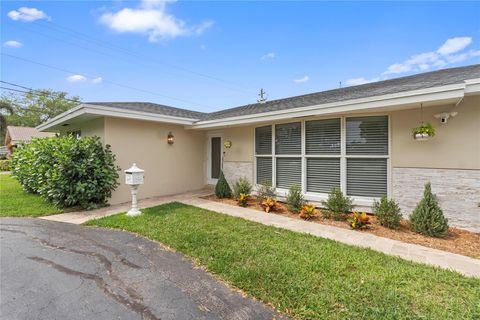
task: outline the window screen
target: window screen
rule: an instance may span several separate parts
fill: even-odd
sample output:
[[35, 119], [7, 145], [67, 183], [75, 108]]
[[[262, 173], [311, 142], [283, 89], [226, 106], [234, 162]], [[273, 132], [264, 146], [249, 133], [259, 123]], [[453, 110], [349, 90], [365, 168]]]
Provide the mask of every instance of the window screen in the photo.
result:
[[341, 144], [340, 134], [341, 135], [340, 119], [327, 119], [329, 120], [307, 121], [305, 130], [306, 134], [306, 153], [311, 155], [332, 154], [340, 154], [341, 150], [340, 146]]
[[276, 154], [282, 155], [286, 155], [301, 154], [301, 122], [292, 123], [277, 125], [275, 127], [275, 142], [276, 140], [275, 148]]
[[370, 117], [354, 117], [346, 119], [346, 149], [347, 155], [354, 155], [358, 154], [369, 155], [388, 155], [388, 116], [372, 116]]
[[332, 188], [336, 188], [340, 189], [340, 158], [307, 158], [307, 192], [327, 193], [331, 192]]
[[353, 196], [377, 197], [386, 196], [387, 194], [387, 159], [354, 158], [347, 158], [347, 194]]
[[268, 182], [268, 183], [272, 184], [272, 158], [270, 157], [257, 157], [256, 160], [257, 167], [256, 168], [256, 180], [257, 184], [263, 184]]
[[276, 167], [276, 187], [281, 188], [287, 189], [294, 185], [301, 185], [301, 158], [277, 158]]
[[255, 145], [256, 154], [261, 155], [268, 155], [272, 154], [272, 126], [265, 126], [263, 127], [259, 127], [255, 129], [255, 137], [256, 147]]

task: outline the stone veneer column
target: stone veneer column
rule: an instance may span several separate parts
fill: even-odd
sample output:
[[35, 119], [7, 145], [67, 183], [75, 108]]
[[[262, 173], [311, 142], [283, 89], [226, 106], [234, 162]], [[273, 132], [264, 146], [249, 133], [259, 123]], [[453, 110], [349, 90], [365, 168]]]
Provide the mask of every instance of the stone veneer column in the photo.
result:
[[253, 186], [253, 162], [228, 161], [224, 161], [223, 168], [224, 175], [231, 187], [235, 181], [242, 177], [246, 177]]
[[431, 182], [433, 194], [436, 194], [443, 211], [448, 220], [450, 225], [477, 232], [480, 232], [480, 170], [441, 169], [419, 168], [393, 168], [392, 173], [392, 193], [393, 197], [399, 204], [405, 217], [410, 214], [422, 197], [425, 183]]

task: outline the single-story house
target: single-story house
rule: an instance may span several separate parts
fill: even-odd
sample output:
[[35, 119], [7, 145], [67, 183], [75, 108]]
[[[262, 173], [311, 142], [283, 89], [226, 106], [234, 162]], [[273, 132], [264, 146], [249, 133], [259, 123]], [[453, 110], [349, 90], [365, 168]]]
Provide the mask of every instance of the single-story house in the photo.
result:
[[[207, 184], [215, 184], [222, 167], [228, 181], [232, 183], [240, 177], [247, 177], [255, 186], [269, 179], [281, 196], [294, 184], [300, 185], [305, 196], [311, 202], [320, 203], [335, 186], [354, 199], [354, 203], [361, 209], [369, 210], [374, 200], [382, 196], [392, 197], [399, 203], [405, 215], [410, 213], [422, 196], [424, 184], [429, 181], [452, 225], [480, 231], [480, 64], [463, 67], [446, 69], [399, 78], [242, 106], [211, 113], [205, 113], [142, 102], [106, 102], [81, 104], [39, 126], [40, 131], [75, 132], [84, 136], [99, 136], [105, 144], [110, 144], [120, 167], [126, 169], [135, 163], [145, 171], [145, 184], [139, 188], [139, 198], [173, 194], [201, 188]], [[436, 135], [429, 139], [413, 139], [412, 130], [423, 122], [430, 122], [436, 128]], [[112, 194], [111, 203], [130, 201], [130, 190], [121, 175], [121, 186]]]
[[11, 154], [16, 146], [20, 143], [26, 143], [30, 142], [34, 138], [43, 138], [56, 136], [54, 132], [43, 132], [38, 129], [34, 127], [11, 126], [7, 126], [5, 140], [5, 144], [8, 150], [8, 154]]

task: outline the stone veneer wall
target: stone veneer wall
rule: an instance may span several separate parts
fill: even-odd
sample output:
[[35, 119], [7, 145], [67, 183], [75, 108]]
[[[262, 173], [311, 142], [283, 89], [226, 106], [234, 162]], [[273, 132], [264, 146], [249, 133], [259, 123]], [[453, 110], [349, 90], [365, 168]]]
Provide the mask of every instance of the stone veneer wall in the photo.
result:
[[237, 180], [242, 177], [246, 177], [253, 185], [253, 162], [231, 161], [224, 161], [223, 166], [223, 170], [225, 177], [232, 188], [233, 183]]
[[393, 168], [392, 173], [392, 196], [399, 204], [405, 217], [407, 217], [423, 196], [424, 183], [431, 182], [433, 194], [436, 194], [445, 216], [449, 219], [449, 225], [477, 232], [480, 232], [480, 170], [442, 169], [412, 168]]

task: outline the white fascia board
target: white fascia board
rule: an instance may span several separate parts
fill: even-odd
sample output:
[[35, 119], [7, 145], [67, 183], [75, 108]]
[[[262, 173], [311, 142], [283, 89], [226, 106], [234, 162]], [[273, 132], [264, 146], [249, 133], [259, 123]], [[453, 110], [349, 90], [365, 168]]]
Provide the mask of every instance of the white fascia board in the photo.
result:
[[464, 83], [426, 89], [410, 91], [380, 96], [330, 103], [305, 107], [281, 110], [235, 117], [212, 120], [200, 121], [189, 127], [191, 129], [200, 129], [224, 126], [255, 123], [258, 122], [282, 120], [294, 117], [301, 117], [317, 115], [324, 115], [336, 113], [340, 113], [370, 109], [389, 107], [449, 99], [456, 98], [460, 98], [464, 96], [465, 88], [466, 84], [462, 84]]
[[480, 78], [476, 78], [476, 79], [465, 80], [466, 85], [465, 90], [465, 94], [472, 94], [479, 93], [480, 91]]
[[88, 114], [102, 116], [107, 116], [132, 119], [140, 120], [144, 120], [167, 123], [185, 125], [191, 125], [199, 119], [192, 119], [172, 116], [156, 114], [148, 112], [144, 112], [125, 109], [120, 109], [112, 107], [106, 107], [99, 105], [82, 104], [61, 114], [42, 124], [37, 127], [38, 130], [43, 131], [66, 122], [79, 116], [84, 114]]

